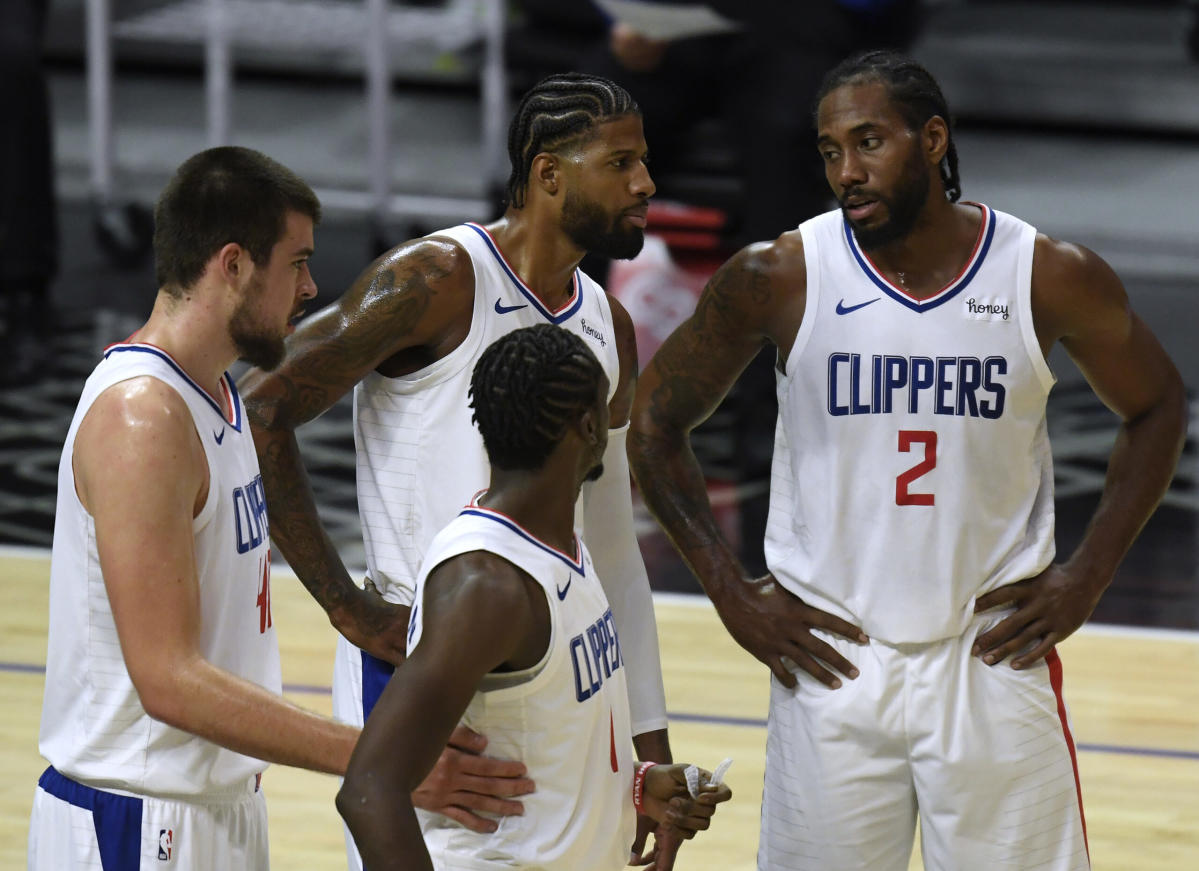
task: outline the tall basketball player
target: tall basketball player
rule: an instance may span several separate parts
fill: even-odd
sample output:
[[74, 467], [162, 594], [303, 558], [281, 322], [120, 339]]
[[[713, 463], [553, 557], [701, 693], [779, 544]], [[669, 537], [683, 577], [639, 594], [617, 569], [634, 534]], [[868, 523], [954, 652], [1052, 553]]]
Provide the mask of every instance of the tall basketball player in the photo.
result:
[[320, 208], [312, 189], [286, 168], [248, 148], [218, 148], [199, 153], [182, 164], [157, 203], [154, 241], [159, 289], [150, 319], [126, 341], [109, 347], [84, 387], [62, 454], [51, 568], [49, 636], [40, 750], [51, 765], [40, 779], [34, 802], [27, 861], [30, 870], [268, 868], [267, 815], [259, 780], [268, 761], [334, 773], [343, 773], [359, 730], [300, 709], [282, 699], [278, 645], [271, 613], [268, 525], [261, 476], [240, 396], [226, 370], [239, 356], [267, 369], [281, 361], [290, 322], [317, 292], [307, 267]]
[[[638, 107], [624, 90], [604, 79], [568, 73], [546, 78], [521, 98], [510, 127], [508, 206], [502, 218], [488, 225], [462, 224], [400, 246], [373, 263], [341, 298], [305, 322], [289, 342], [286, 361], [272, 373], [252, 372], [243, 383], [270, 506], [273, 540], [342, 634], [334, 682], [336, 715], [361, 725], [390, 676], [392, 662], [401, 660], [418, 569], [433, 537], [488, 480], [488, 460], [465, 400], [473, 364], [495, 339], [520, 327], [549, 322], [578, 334], [597, 356], [608, 378], [611, 426], [604, 479], [584, 486], [579, 520], [604, 582], [628, 663], [632, 727], [640, 758], [668, 762], [670, 757], [653, 606], [634, 530], [624, 442], [638, 368], [632, 322], [622, 307], [577, 267], [588, 251], [616, 258], [633, 258], [642, 246], [648, 199], [656, 190], [645, 165], [647, 153]], [[354, 393], [359, 505], [370, 580], [389, 605], [382, 608], [354, 584], [320, 524], [294, 436], [296, 427], [320, 414], [351, 389]], [[520, 805], [507, 797], [528, 790], [499, 776], [480, 782], [473, 775], [499, 775], [493, 761], [449, 752], [443, 763], [466, 766], [466, 780], [448, 776], [444, 814], [489, 831], [496, 823], [472, 811], [516, 813]], [[648, 822], [640, 828], [633, 852], [641, 853]], [[672, 854], [659, 856], [660, 867], [670, 867]], [[352, 845], [347, 844], [352, 868], [358, 864]]]
[[[577, 334], [545, 323], [504, 334], [481, 355], [470, 382], [471, 405], [490, 461], [490, 482], [431, 542], [418, 576], [409, 626], [408, 658], [381, 696], [352, 759], [337, 801], [371, 869], [558, 868], [574, 871], [617, 871], [627, 865], [637, 803], [660, 821], [670, 820], [687, 837], [708, 826], [716, 804], [732, 796], [726, 785], [690, 795], [682, 765], [638, 766], [633, 763], [625, 664], [611, 609], [587, 548], [575, 533], [574, 508], [583, 482], [601, 477], [608, 433], [608, 385], [603, 366]], [[459, 719], [494, 737], [492, 749], [523, 761], [539, 788], [525, 799], [525, 810], [493, 834], [478, 834], [438, 814], [417, 814], [402, 799], [427, 772]]]
[[[735, 639], [773, 671], [759, 862], [761, 869], [905, 869], [919, 815], [926, 867], [1080, 869], [1089, 865], [1072, 738], [1061, 698], [1062, 668], [1054, 647], [1086, 620], [1169, 483], [1185, 434], [1184, 395], [1178, 371], [1130, 306], [1120, 280], [1098, 256], [980, 203], [959, 202], [958, 163], [942, 92], [926, 70], [904, 57], [882, 51], [847, 60], [827, 76], [817, 107], [818, 148], [841, 208], [737, 254], [711, 279], [692, 317], [665, 342], [641, 379], [630, 456], [647, 501], [703, 584]], [[713, 520], [687, 437], [766, 341], [776, 346], [779, 412], [766, 546], [769, 575], [747, 578]], [[1083, 541], [1067, 561], [1054, 563], [1053, 475], [1045, 421], [1046, 400], [1054, 379], [1045, 359], [1059, 340], [1121, 424], [1101, 500]]]

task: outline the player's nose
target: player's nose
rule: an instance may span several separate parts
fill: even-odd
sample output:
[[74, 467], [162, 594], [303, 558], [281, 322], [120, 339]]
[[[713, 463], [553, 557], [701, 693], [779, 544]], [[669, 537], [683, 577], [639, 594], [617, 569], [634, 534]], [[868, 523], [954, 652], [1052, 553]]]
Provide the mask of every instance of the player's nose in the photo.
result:
[[630, 189], [632, 193], [640, 197], [650, 198], [656, 193], [656, 186], [646, 165], [642, 162], [639, 169], [634, 175], [630, 183]]

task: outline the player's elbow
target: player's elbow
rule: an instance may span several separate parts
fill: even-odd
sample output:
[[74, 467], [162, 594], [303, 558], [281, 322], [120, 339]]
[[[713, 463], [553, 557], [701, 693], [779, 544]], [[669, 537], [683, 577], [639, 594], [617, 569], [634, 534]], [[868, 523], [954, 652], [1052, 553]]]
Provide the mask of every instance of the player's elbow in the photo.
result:
[[142, 706], [148, 716], [169, 726], [191, 732], [196, 731], [193, 715], [204, 688], [204, 677], [195, 672], [205, 664], [200, 657], [176, 657], [157, 655], [144, 662], [133, 662], [126, 658], [129, 674]]
[[335, 797], [335, 805], [339, 814], [350, 828], [354, 828], [357, 821], [357, 816], [368, 803], [360, 788], [359, 780], [348, 771]]
[[[355, 766], [353, 760], [336, 795], [335, 804], [338, 812], [351, 830], [355, 832], [360, 831], [364, 823], [374, 814], [390, 815], [395, 809], [395, 796], [402, 795], [402, 791], [389, 791], [383, 788], [378, 772]], [[392, 800], [384, 801], [387, 794], [392, 795]]]
[[188, 713], [189, 709], [187, 692], [183, 691], [178, 680], [169, 675], [156, 674], [134, 677], [133, 682], [143, 708], [151, 718], [174, 728], [190, 731]]

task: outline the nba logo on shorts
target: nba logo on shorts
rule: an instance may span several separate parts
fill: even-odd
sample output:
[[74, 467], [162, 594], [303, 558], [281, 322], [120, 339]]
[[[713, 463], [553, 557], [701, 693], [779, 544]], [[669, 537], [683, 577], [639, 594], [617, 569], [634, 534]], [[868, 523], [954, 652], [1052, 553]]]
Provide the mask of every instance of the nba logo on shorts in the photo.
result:
[[171, 857], [173, 836], [173, 830], [169, 829], [161, 829], [159, 836], [158, 860], [169, 861]]

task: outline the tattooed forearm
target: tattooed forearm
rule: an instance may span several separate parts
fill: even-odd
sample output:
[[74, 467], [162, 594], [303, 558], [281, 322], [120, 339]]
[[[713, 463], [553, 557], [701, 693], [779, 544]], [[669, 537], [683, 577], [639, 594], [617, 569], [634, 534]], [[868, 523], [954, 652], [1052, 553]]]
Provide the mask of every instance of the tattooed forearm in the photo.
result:
[[762, 333], [754, 326], [761, 316], [753, 310], [770, 291], [762, 289], [762, 276], [736, 258], [716, 274], [705, 289], [694, 315], [666, 340], [645, 371], [638, 388], [628, 446], [630, 462], [645, 502], [710, 595], [716, 592], [723, 579], [743, 575], [736, 557], [721, 533], [709, 505], [704, 475], [689, 445], [689, 432], [714, 411], [763, 342]]
[[331, 613], [344, 606], [356, 590], [332, 542], [320, 524], [312, 489], [298, 451], [294, 435], [289, 432], [265, 432], [254, 434], [265, 488], [271, 536], [275, 546], [293, 568], [303, 584], [326, 611]]

